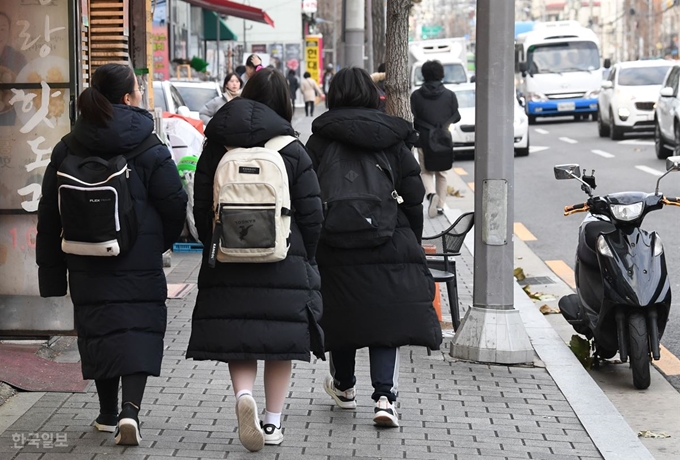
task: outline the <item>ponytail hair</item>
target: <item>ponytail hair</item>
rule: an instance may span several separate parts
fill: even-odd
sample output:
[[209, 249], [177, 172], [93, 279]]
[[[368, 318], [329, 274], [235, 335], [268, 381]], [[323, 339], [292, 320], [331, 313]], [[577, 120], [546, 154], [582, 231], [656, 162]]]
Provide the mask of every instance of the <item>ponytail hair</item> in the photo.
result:
[[110, 63], [97, 68], [92, 77], [90, 87], [85, 89], [78, 98], [78, 109], [82, 117], [95, 124], [106, 127], [113, 116], [113, 104], [122, 104], [124, 95], [134, 92], [136, 78], [130, 66]]

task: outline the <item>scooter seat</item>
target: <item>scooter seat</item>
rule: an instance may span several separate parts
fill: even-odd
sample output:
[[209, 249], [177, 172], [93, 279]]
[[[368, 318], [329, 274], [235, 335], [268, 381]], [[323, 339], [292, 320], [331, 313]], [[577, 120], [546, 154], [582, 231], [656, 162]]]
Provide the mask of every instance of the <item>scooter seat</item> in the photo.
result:
[[598, 269], [599, 265], [596, 252], [597, 242], [598, 237], [604, 233], [608, 233], [614, 230], [615, 226], [609, 222], [597, 221], [586, 222], [583, 230], [579, 236], [579, 242], [577, 252], [580, 261], [585, 264], [593, 268]]

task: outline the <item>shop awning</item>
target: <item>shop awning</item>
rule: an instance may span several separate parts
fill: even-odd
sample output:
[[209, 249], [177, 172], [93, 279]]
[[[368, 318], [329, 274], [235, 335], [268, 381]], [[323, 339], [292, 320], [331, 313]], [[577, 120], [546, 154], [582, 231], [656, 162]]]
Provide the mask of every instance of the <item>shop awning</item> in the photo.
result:
[[219, 18], [219, 40], [228, 40], [237, 41], [237, 36], [233, 33], [224, 20], [218, 17], [216, 12], [203, 9], [203, 29], [204, 39], [208, 41], [217, 41], [217, 23]]
[[232, 1], [224, 0], [185, 0], [189, 3], [196, 6], [222, 14], [253, 21], [268, 24], [274, 27], [274, 21], [269, 17], [267, 13], [260, 9]]

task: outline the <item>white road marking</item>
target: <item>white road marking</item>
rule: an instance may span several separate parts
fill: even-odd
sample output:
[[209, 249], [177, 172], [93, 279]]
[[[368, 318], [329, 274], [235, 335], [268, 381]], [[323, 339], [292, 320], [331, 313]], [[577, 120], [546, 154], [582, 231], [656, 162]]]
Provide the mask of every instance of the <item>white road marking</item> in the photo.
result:
[[579, 141], [566, 137], [560, 137], [559, 140], [560, 140], [567, 143], [572, 144], [577, 144], [578, 142]]
[[547, 150], [551, 147], [539, 146], [530, 146], [529, 149], [530, 153], [534, 153], [539, 152], [546, 150]]
[[665, 173], [663, 172], [647, 166], [641, 165], [636, 165], [635, 168], [642, 171], [655, 176], [661, 176]]
[[629, 140], [619, 141], [618, 144], [625, 145], [636, 145], [653, 146], [655, 145], [654, 141], [642, 140], [635, 139], [631, 139]]
[[612, 154], [601, 150], [592, 150], [591, 152], [597, 155], [601, 156], [605, 158], [613, 158], [616, 156]]
[[536, 128], [535, 131], [536, 133], [543, 134], [549, 134], [549, 131], [540, 128]]

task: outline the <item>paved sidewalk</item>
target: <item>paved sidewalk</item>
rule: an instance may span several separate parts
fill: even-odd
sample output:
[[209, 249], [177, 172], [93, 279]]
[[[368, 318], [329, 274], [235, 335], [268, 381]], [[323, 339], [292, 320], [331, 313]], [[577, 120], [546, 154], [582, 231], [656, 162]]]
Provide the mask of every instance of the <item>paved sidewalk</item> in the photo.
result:
[[[327, 363], [315, 360], [310, 363], [296, 362], [282, 422], [285, 439], [280, 447], [266, 447], [259, 453], [249, 454], [238, 441], [233, 394], [226, 364], [185, 360], [184, 355], [190, 333], [190, 319], [197, 292], [195, 287], [183, 300], [168, 300], [168, 328], [162, 377], [150, 379], [140, 415], [143, 440], [141, 447], [125, 448], [114, 445], [112, 435], [96, 432], [91, 425], [98, 412], [98, 403], [93, 384], [85, 394], [50, 393], [31, 401], [28, 394], [20, 394], [0, 409], [0, 418], [25, 403], [27, 409], [0, 436], [0, 460], [98, 460], [107, 458], [156, 460], [167, 459], [317, 459], [321, 460], [364, 459], [582, 459], [602, 458], [569, 404], [547, 371], [539, 367], [515, 367], [455, 362], [448, 357], [449, 339], [445, 339], [445, 348], [430, 355], [422, 348], [404, 347], [401, 351], [399, 412], [401, 427], [397, 429], [380, 429], [372, 425], [372, 404], [367, 351], [358, 352], [357, 380], [359, 408], [354, 412], [336, 409], [321, 385], [327, 373]], [[199, 254], [174, 254], [168, 283], [196, 283], [200, 258]], [[472, 257], [465, 248], [457, 263], [461, 307], [467, 307], [472, 301]], [[446, 217], [426, 219], [426, 234], [432, 234], [447, 226]], [[254, 394], [263, 411], [264, 394], [260, 377]], [[58, 439], [64, 447], [49, 447], [49, 442]], [[442, 310], [448, 316], [448, 307], [443, 301]]]

